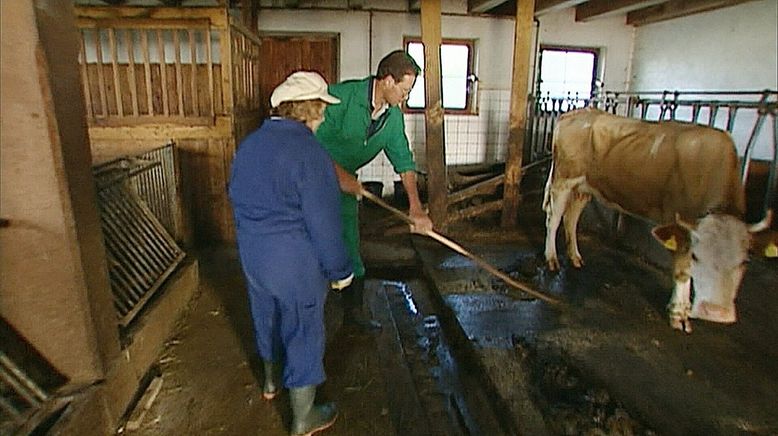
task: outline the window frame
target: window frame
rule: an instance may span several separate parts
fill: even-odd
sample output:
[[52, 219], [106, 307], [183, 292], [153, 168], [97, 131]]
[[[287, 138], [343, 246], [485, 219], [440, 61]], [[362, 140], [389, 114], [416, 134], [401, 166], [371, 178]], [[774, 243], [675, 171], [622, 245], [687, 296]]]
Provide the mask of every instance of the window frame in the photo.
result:
[[[468, 47], [468, 58], [467, 63], [468, 67], [466, 83], [465, 98], [466, 103], [464, 109], [458, 109], [444, 108], [444, 113], [452, 115], [478, 115], [478, 108], [476, 102], [478, 77], [475, 73], [475, 51], [476, 39], [456, 38], [443, 38], [440, 45], [463, 45]], [[414, 36], [403, 36], [403, 47], [407, 53], [410, 43], [419, 43], [423, 45], [422, 37]], [[407, 102], [403, 104], [404, 112], [412, 114], [424, 113], [425, 107], [418, 108], [408, 107]], [[426, 88], [424, 94], [426, 104]]]
[[586, 53], [591, 53], [594, 57], [591, 78], [591, 87], [590, 96], [579, 97], [583, 99], [588, 100], [595, 96], [598, 79], [600, 49], [596, 47], [572, 46], [549, 44], [541, 44], [538, 54], [538, 66], [537, 71], [535, 95], [540, 97], [540, 92], [542, 80], [542, 70], [543, 52], [546, 50], [571, 52]]

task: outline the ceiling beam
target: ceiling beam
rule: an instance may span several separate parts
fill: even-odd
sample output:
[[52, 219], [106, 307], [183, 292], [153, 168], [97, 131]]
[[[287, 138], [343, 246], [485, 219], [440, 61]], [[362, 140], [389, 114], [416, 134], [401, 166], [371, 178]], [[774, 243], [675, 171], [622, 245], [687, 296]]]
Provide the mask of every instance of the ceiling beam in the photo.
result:
[[592, 0], [576, 6], [576, 22], [583, 22], [598, 18], [603, 18], [627, 13], [636, 10], [654, 6], [667, 1], [668, 0]]
[[484, 13], [506, 2], [506, 0], [468, 0], [468, 11], [471, 13]]
[[543, 14], [564, 9], [566, 8], [573, 7], [586, 2], [588, 0], [536, 0], [535, 5], [535, 16], [539, 16]]
[[742, 4], [754, 0], [670, 0], [668, 2], [647, 8], [634, 11], [627, 14], [627, 24], [637, 26], [645, 25], [682, 17], [694, 14]]

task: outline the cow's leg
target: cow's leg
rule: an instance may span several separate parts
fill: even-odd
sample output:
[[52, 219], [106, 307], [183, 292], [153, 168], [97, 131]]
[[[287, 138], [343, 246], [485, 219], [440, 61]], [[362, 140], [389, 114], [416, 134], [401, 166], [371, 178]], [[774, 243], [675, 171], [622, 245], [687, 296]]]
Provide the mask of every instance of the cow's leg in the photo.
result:
[[574, 267], [579, 269], [583, 264], [582, 256], [579, 251], [577, 240], [577, 225], [582, 212], [586, 205], [591, 200], [591, 195], [580, 192], [580, 190], [574, 189], [571, 195], [568, 206], [564, 214], [564, 223], [566, 235], [568, 256], [571, 260]]
[[556, 250], [556, 235], [559, 225], [567, 207], [572, 190], [575, 185], [573, 181], [568, 179], [560, 180], [553, 180], [549, 179], [549, 183], [547, 183], [544, 204], [544, 209], [546, 213], [546, 229], [545, 256], [548, 266], [551, 271], [558, 270], [560, 266], [559, 263]]
[[667, 306], [670, 324], [675, 329], [681, 330], [687, 333], [692, 333], [692, 327], [689, 319], [691, 311], [691, 251], [684, 253], [676, 253], [673, 260], [674, 266], [674, 270], [673, 274], [675, 285], [670, 301]]

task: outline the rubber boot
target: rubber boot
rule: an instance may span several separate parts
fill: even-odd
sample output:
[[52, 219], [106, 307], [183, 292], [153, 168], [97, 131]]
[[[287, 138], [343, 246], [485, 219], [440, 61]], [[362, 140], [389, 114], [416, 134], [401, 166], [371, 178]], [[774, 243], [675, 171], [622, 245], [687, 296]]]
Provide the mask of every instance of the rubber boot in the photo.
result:
[[277, 395], [281, 370], [280, 365], [271, 361], [263, 360], [264, 376], [263, 392], [262, 394], [264, 399], [271, 400]]
[[358, 277], [353, 280], [351, 284], [343, 290], [343, 311], [344, 315], [343, 324], [347, 326], [352, 326], [364, 331], [368, 331], [381, 329], [382, 325], [377, 321], [370, 318], [364, 309], [363, 301], [364, 297], [364, 277]]
[[337, 417], [337, 411], [334, 403], [327, 403], [320, 405], [315, 405], [314, 400], [316, 393], [316, 385], [309, 385], [301, 388], [289, 388], [290, 399], [293, 415], [291, 430], [291, 435], [296, 436], [308, 436], [332, 426]]

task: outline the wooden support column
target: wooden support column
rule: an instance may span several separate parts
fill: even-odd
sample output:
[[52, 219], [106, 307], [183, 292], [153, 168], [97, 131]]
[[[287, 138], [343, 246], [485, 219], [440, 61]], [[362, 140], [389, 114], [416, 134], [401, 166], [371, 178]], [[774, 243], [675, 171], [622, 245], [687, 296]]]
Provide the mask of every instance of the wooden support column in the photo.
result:
[[426, 101], [425, 115], [427, 176], [428, 190], [428, 200], [431, 221], [438, 230], [445, 230], [447, 206], [447, 180], [445, 158], [444, 129], [442, 100], [440, 54], [441, 38], [441, 0], [428, 0], [421, 3], [421, 26], [425, 57], [424, 77]]
[[520, 200], [519, 184], [521, 179], [521, 171], [527, 114], [531, 50], [532, 44], [532, 29], [535, 4], [535, 0], [521, 0], [517, 2], [511, 96], [510, 123], [504, 189], [502, 220], [502, 227], [513, 227], [516, 223], [518, 207]]

